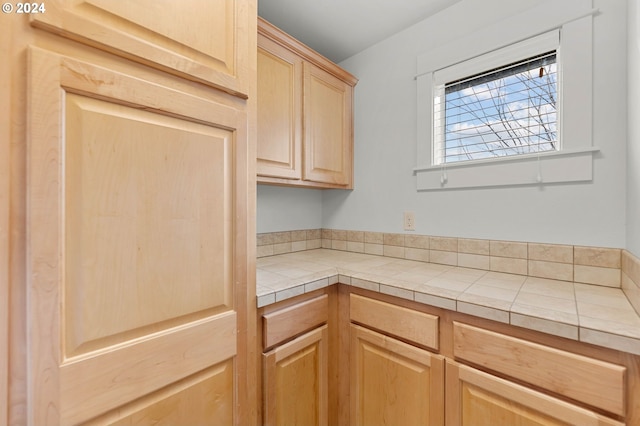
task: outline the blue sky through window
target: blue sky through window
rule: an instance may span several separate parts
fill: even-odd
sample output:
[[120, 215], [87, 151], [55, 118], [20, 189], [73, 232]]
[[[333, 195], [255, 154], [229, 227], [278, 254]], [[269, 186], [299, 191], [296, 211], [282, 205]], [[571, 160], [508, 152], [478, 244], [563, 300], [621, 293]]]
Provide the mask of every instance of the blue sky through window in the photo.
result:
[[555, 52], [533, 58], [505, 67], [445, 85], [445, 101], [444, 152], [437, 153], [445, 163], [551, 151], [557, 149], [557, 68]]

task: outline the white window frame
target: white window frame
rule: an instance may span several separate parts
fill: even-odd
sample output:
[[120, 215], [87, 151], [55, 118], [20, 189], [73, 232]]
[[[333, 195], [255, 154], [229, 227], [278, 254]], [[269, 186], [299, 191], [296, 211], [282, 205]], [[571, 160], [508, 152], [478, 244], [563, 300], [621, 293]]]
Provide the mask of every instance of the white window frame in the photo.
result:
[[[516, 63], [541, 54], [554, 51], [556, 55], [557, 78], [556, 91], [556, 110], [561, 110], [562, 99], [557, 95], [561, 93], [561, 71], [560, 37], [560, 33], [557, 29], [521, 42], [516, 43], [483, 55], [434, 72], [433, 75], [434, 123], [440, 122], [440, 125], [433, 126], [432, 161], [433, 165], [438, 164], [436, 151], [445, 149], [445, 129], [442, 123], [446, 121], [445, 100], [445, 87], [449, 82], [463, 79], [467, 77]], [[487, 161], [513, 155], [521, 156], [526, 154], [511, 154], [489, 159], [482, 159], [478, 161]], [[561, 139], [557, 137], [556, 150], [561, 146]], [[455, 161], [446, 163], [449, 165], [459, 163]], [[562, 133], [558, 130], [557, 134]]]
[[[418, 190], [430, 190], [517, 185], [538, 185], [547, 183], [591, 181], [593, 177], [593, 154], [599, 150], [592, 146], [592, 15], [594, 11], [589, 0], [564, 0], [546, 2], [508, 20], [422, 55], [418, 59], [417, 91], [418, 99], [418, 145], [416, 174]], [[559, 151], [433, 165], [434, 128], [433, 99], [435, 86], [453, 76], [463, 77], [509, 63], [511, 58], [520, 59], [557, 48], [559, 58], [558, 117]]]

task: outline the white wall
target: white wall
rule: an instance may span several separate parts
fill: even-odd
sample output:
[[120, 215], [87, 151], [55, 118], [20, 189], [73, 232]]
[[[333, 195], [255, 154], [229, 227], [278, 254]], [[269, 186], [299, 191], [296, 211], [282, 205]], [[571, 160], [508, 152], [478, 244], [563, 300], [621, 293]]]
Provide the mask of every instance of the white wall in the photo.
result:
[[628, 37], [627, 41], [628, 57], [628, 140], [627, 173], [627, 249], [640, 258], [640, 118], [640, 7], [640, 0], [628, 0]]
[[298, 188], [287, 188], [264, 185], [258, 185], [257, 192], [257, 233], [274, 232], [291, 230], [314, 229], [322, 228], [322, 194], [321, 190]]
[[[594, 145], [601, 149], [594, 161], [594, 181], [587, 183], [533, 187], [519, 187], [431, 192], [416, 192], [416, 179], [412, 172], [416, 164], [416, 57], [439, 45], [457, 39], [543, 2], [539, 0], [482, 0], [464, 0], [452, 7], [348, 59], [340, 64], [359, 78], [355, 98], [355, 191], [321, 191], [322, 226], [328, 228], [402, 233], [402, 211], [409, 210], [416, 213], [416, 234], [618, 247], [625, 247], [626, 183], [626, 149], [627, 127], [626, 96], [626, 1], [596, 0], [593, 5], [601, 11], [594, 19]], [[289, 204], [281, 204], [267, 212], [262, 203], [274, 206], [273, 197], [285, 198], [281, 195], [289, 188], [276, 188], [268, 193], [260, 189], [258, 203], [258, 232], [277, 230], [283, 223], [279, 216], [296, 214]], [[317, 204], [318, 193], [306, 197]], [[295, 205], [297, 201], [292, 197], [287, 200]], [[292, 224], [300, 218], [292, 218]]]

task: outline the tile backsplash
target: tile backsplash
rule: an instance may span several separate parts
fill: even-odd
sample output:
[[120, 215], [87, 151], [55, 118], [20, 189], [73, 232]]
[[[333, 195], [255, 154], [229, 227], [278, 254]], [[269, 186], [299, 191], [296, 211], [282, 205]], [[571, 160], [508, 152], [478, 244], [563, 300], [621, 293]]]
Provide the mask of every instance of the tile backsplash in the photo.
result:
[[628, 251], [621, 249], [476, 239], [457, 238], [422, 235], [327, 229], [312, 229], [258, 234], [257, 239], [257, 253], [260, 257], [321, 248], [369, 254], [462, 267], [597, 285], [622, 289], [636, 310], [640, 313], [640, 260]]
[[263, 257], [299, 251], [315, 249], [322, 247], [322, 229], [313, 229], [311, 230], [301, 230], [267, 233], [257, 235], [257, 257]]
[[624, 293], [639, 315], [640, 315], [640, 259], [624, 249], [621, 258], [621, 286]]

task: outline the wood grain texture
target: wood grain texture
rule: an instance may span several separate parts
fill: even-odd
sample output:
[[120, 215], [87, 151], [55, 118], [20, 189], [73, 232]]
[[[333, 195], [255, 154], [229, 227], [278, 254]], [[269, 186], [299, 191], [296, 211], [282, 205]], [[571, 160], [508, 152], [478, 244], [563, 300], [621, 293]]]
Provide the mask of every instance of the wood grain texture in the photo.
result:
[[358, 80], [348, 73], [264, 20], [258, 19], [259, 66], [258, 73], [259, 100], [258, 107], [258, 181], [278, 185], [304, 186], [318, 188], [353, 188], [353, 88]]
[[[454, 359], [454, 323], [472, 324], [477, 327], [515, 338], [525, 340], [540, 345], [561, 350], [585, 357], [603, 361], [626, 368], [624, 393], [625, 397], [626, 414], [624, 420], [628, 425], [640, 424], [640, 356], [635, 355], [559, 337], [528, 329], [518, 327], [443, 309], [387, 295], [349, 286], [341, 286], [345, 301], [339, 302], [347, 306], [350, 293], [372, 298], [414, 310], [431, 314], [440, 317], [440, 344], [439, 353], [450, 359]], [[582, 403], [583, 408], [593, 408], [586, 404]], [[605, 410], [601, 410], [602, 414], [606, 414]]]
[[[0, 109], [3, 113], [0, 124], [0, 316], [0, 424], [23, 425], [69, 424], [60, 415], [69, 400], [60, 390], [71, 369], [63, 369], [117, 349], [154, 338], [221, 314], [228, 307], [236, 311], [235, 349], [239, 355], [225, 362], [236, 391], [220, 391], [219, 402], [228, 401], [234, 424], [256, 424], [257, 359], [249, 359], [248, 340], [255, 341], [255, 223], [247, 218], [255, 216], [255, 126], [250, 123], [247, 97], [256, 99], [256, 1], [252, 0], [202, 2], [204, 8], [221, 8], [214, 13], [196, 14], [184, 5], [142, 1], [132, 4], [97, 1], [47, 1], [47, 16], [7, 19], [0, 28], [0, 50], [4, 59], [0, 65]], [[112, 112], [115, 106], [136, 109], [139, 116], [156, 116], [166, 123], [188, 122], [189, 126], [223, 131], [230, 143], [233, 167], [219, 167], [233, 179], [229, 191], [234, 193], [231, 237], [233, 262], [226, 279], [235, 286], [222, 305], [213, 302], [210, 294], [202, 299], [210, 302], [195, 307], [193, 294], [173, 294], [178, 302], [191, 298], [187, 309], [150, 313], [166, 320], [141, 326], [131, 321], [131, 311], [149, 309], [143, 300], [158, 300], [161, 296], [145, 297], [122, 317], [123, 331], [91, 339], [72, 352], [66, 349], [67, 335], [77, 333], [79, 343], [88, 335], [78, 320], [62, 331], [71, 316], [64, 315], [65, 252], [68, 247], [61, 237], [70, 226], [79, 238], [80, 230], [63, 219], [67, 194], [61, 189], [66, 183], [64, 151], [69, 121], [65, 122], [66, 100], [74, 96], [104, 102]], [[105, 237], [105, 245], [89, 240], [95, 249], [116, 247], [124, 232]], [[182, 353], [197, 358], [207, 351], [205, 337], [192, 347], [200, 353], [186, 351]], [[188, 228], [193, 221], [174, 203], [177, 218]], [[86, 251], [80, 271], [91, 271], [90, 262], [98, 257]], [[82, 313], [89, 323], [110, 310], [104, 309]], [[96, 161], [84, 171], [101, 174], [107, 166]], [[103, 126], [95, 137], [107, 138], [119, 129]], [[73, 204], [94, 195], [77, 188]], [[87, 124], [85, 111], [71, 119], [80, 127]], [[151, 394], [168, 396], [177, 389], [169, 385]], [[105, 195], [103, 186], [93, 186], [107, 202], [117, 191]], [[141, 137], [138, 142], [152, 150], [152, 138]], [[129, 173], [115, 176], [121, 181], [114, 188], [122, 188]], [[126, 387], [126, 377], [120, 375], [113, 385]], [[154, 403], [163, 410], [174, 403], [162, 404], [160, 396]], [[194, 49], [182, 44], [197, 36]], [[220, 345], [227, 350], [233, 342], [222, 338]], [[206, 41], [211, 32], [217, 32], [214, 43]], [[147, 15], [137, 13], [146, 7], [154, 9]], [[180, 364], [179, 355], [175, 358], [161, 361]], [[176, 179], [172, 187], [180, 187], [186, 181]], [[205, 30], [193, 32], [198, 20]], [[170, 8], [180, 8], [184, 15], [171, 13]], [[109, 221], [109, 215], [102, 215], [98, 221]], [[160, 364], [154, 376], [162, 377]], [[9, 277], [6, 287], [3, 282], [5, 271]], [[109, 328], [119, 321], [111, 317]], [[183, 195], [193, 200], [188, 188]], [[109, 161], [119, 156], [111, 151]], [[133, 289], [119, 287], [130, 295]], [[157, 265], [171, 263], [164, 258]], [[5, 377], [7, 363], [11, 372]], [[207, 48], [210, 54], [197, 50]]]
[[233, 394], [226, 391], [233, 384], [234, 376], [234, 360], [228, 360], [220, 364], [213, 366], [132, 402], [116, 409], [104, 415], [86, 422], [83, 426], [98, 426], [102, 425], [123, 426], [129, 426], [147, 424], [183, 424], [196, 425], [203, 424], [203, 419], [215, 419], [215, 425], [232, 425], [239, 422], [234, 417], [234, 399]]
[[340, 285], [338, 289], [338, 302], [337, 311], [339, 328], [338, 333], [338, 345], [340, 364], [340, 375], [337, 381], [338, 385], [338, 392], [340, 396], [338, 418], [338, 424], [350, 424], [351, 406], [350, 397], [345, 397], [351, 393], [351, 346], [350, 323], [350, 286], [344, 286]]
[[300, 95], [302, 91], [302, 62], [301, 58], [273, 41], [261, 36], [259, 40], [258, 59], [258, 91], [259, 105], [257, 118], [258, 134], [257, 157], [257, 170], [259, 176], [278, 177], [293, 179], [301, 179], [302, 175], [302, 99]]
[[[65, 356], [70, 356], [128, 340], [161, 322], [179, 323], [233, 308], [232, 293], [232, 190], [231, 161], [233, 137], [232, 132], [73, 94], [67, 94], [65, 116], [69, 125], [65, 130], [65, 248]], [[142, 232], [146, 227], [163, 231], [151, 233]], [[225, 167], [209, 167], [213, 163]]]
[[204, 1], [191, 2], [187, 5], [173, 2], [113, 2], [106, 0], [60, 0], [47, 3], [46, 13], [32, 15], [31, 19], [34, 26], [156, 68], [179, 75], [180, 77], [205, 83], [237, 96], [247, 97], [251, 78], [249, 31], [255, 32], [255, 21], [250, 19], [248, 15], [253, 9], [249, 0], [212, 2]]
[[[246, 284], [246, 245], [233, 244], [239, 235], [246, 238], [246, 220], [246, 179], [244, 190], [235, 184], [248, 170], [246, 155], [246, 113], [183, 92], [68, 57], [34, 48], [30, 50], [29, 240], [29, 314], [31, 330], [30, 423], [41, 425], [83, 422], [228, 359], [246, 357], [246, 352], [238, 353], [238, 317], [246, 314], [246, 303], [233, 298], [233, 286], [240, 291]], [[236, 396], [238, 382], [235, 377], [226, 392]], [[209, 160], [214, 168], [200, 162]]]
[[621, 426], [622, 423], [514, 383], [448, 360], [446, 365], [447, 373], [447, 425], [457, 426], [529, 425], [565, 425], [598, 426], [602, 425]]
[[353, 184], [353, 87], [317, 66], [310, 63], [304, 63], [303, 69], [304, 115], [304, 157], [303, 180], [322, 182], [339, 185], [351, 188]]
[[[61, 417], [73, 425], [92, 417], [97, 413], [102, 413], [125, 404], [143, 395], [174, 383], [187, 376], [202, 370], [212, 365], [232, 359], [236, 354], [237, 343], [236, 338], [237, 320], [234, 312], [196, 324], [192, 324], [155, 336], [149, 336], [139, 343], [120, 348], [62, 365], [60, 369]], [[119, 377], [127, 378], [122, 384], [116, 383]], [[234, 386], [230, 386], [225, 391], [232, 395]]]
[[314, 63], [318, 66], [329, 72], [336, 74], [337, 77], [353, 86], [358, 82], [357, 78], [345, 70], [337, 66], [329, 60], [294, 38], [290, 36], [272, 24], [258, 16], [258, 34], [264, 37], [272, 40], [294, 52], [305, 60]]
[[444, 358], [389, 337], [356, 325], [351, 325], [351, 394], [351, 405], [350, 424], [355, 425], [444, 425]]
[[9, 346], [10, 339], [9, 334], [10, 312], [9, 306], [10, 270], [10, 242], [9, 238], [10, 218], [10, 187], [11, 179], [10, 175], [11, 165], [11, 125], [12, 109], [10, 93], [11, 85], [11, 46], [13, 25], [9, 22], [5, 22], [0, 29], [0, 54], [4, 59], [0, 65], [0, 117], [0, 424], [8, 424], [9, 390]]
[[242, 173], [237, 173], [234, 183], [235, 208], [239, 214], [235, 223], [234, 254], [235, 260], [234, 277], [236, 281], [234, 285], [234, 303], [239, 313], [237, 326], [238, 350], [239, 356], [235, 358], [236, 377], [239, 377], [236, 396], [235, 425], [251, 425], [258, 424], [261, 399], [257, 398], [260, 384], [260, 366], [258, 342], [262, 341], [258, 338], [256, 294], [256, 252], [257, 248], [256, 211], [257, 196], [256, 161], [257, 124], [255, 118], [257, 114], [257, 56], [253, 54], [257, 49], [257, 0], [250, 0], [244, 4], [247, 21], [238, 23], [239, 31], [246, 31], [248, 38], [248, 49], [247, 54], [249, 96], [246, 103], [237, 106], [247, 114], [242, 118], [247, 128], [245, 143], [240, 143], [235, 146], [236, 157], [235, 166]]
[[263, 315], [263, 329], [264, 349], [267, 350], [280, 343], [327, 322], [328, 318], [328, 297], [326, 294], [298, 304], [284, 308], [280, 310]]
[[454, 353], [455, 357], [543, 388], [556, 393], [621, 416], [626, 416], [626, 367], [578, 355], [460, 323], [454, 322], [453, 326], [454, 340]]
[[439, 346], [439, 318], [433, 315], [416, 311], [359, 295], [350, 294], [350, 320], [356, 322], [417, 344], [437, 350]]
[[264, 394], [264, 425], [328, 425], [328, 326], [325, 325], [276, 348], [263, 356]]
[[32, 48], [29, 59], [29, 122], [33, 124], [29, 131], [28, 203], [29, 207], [28, 228], [29, 232], [27, 243], [29, 248], [27, 261], [29, 301], [28, 325], [31, 330], [30, 349], [32, 356], [29, 368], [31, 375], [29, 398], [34, 406], [28, 412], [28, 424], [54, 425], [60, 422], [59, 368], [61, 361], [60, 305], [60, 290], [61, 264], [60, 241], [64, 234], [61, 229], [63, 205], [60, 195], [62, 152], [60, 137], [64, 131], [60, 128], [63, 109], [61, 98], [59, 57]]

